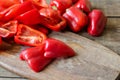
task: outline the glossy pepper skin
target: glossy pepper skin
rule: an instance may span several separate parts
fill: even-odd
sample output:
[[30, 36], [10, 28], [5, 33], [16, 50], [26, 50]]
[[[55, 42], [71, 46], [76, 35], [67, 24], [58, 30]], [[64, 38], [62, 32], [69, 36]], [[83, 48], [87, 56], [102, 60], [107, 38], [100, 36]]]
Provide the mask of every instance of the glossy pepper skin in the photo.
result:
[[25, 2], [21, 4], [15, 4], [0, 12], [0, 15], [3, 17], [0, 17], [0, 19], [6, 22], [13, 19], [22, 14], [32, 9], [35, 9], [35, 6], [31, 3], [33, 2], [28, 1], [26, 2]]
[[79, 0], [75, 3], [74, 7], [76, 7], [81, 10], [85, 12], [85, 13], [89, 13], [91, 10], [91, 4], [89, 0]]
[[68, 9], [67, 9], [65, 13], [64, 12], [63, 16], [66, 20], [70, 28], [73, 32], [78, 32], [82, 30], [88, 23], [88, 18], [86, 14], [81, 11], [77, 8], [76, 7], [72, 7]]
[[38, 9], [40, 9], [44, 7], [48, 7], [48, 5], [46, 1], [47, 0], [20, 0], [21, 3], [23, 3], [27, 1], [33, 2], [31, 3]]
[[62, 41], [51, 38], [49, 38], [44, 41], [45, 45], [45, 50], [44, 48], [45, 51], [44, 56], [47, 58], [52, 58], [65, 57], [71, 57], [75, 55], [75, 54], [74, 50], [67, 45], [63, 42]]
[[88, 33], [93, 36], [100, 36], [102, 33], [106, 24], [107, 20], [107, 19], [103, 12], [100, 10], [94, 9], [96, 10], [92, 10], [94, 11], [90, 12], [88, 16], [90, 21], [88, 28]]
[[20, 24], [19, 26], [18, 24], [18, 29], [17, 33], [14, 38], [14, 41], [19, 44], [29, 46], [40, 46], [42, 43], [47, 37], [45, 34], [30, 27], [26, 25]]
[[54, 7], [58, 9], [56, 10], [59, 10], [62, 15], [66, 10], [68, 8], [71, 6], [72, 6], [72, 0], [52, 0], [50, 3], [50, 4], [54, 9]]
[[33, 71], [38, 72], [44, 69], [53, 59], [51, 59], [44, 57], [44, 45], [41, 45], [41, 46], [29, 48], [22, 51], [20, 55], [20, 59], [23, 60], [27, 61], [27, 62], [29, 66]]
[[0, 21], [5, 22], [6, 22], [13, 19], [15, 17], [16, 11], [20, 5], [21, 4], [17, 4], [13, 5], [7, 8], [0, 12]]
[[42, 18], [40, 15], [38, 10], [37, 9], [33, 9], [31, 10], [30, 10], [16, 17], [16, 21], [17, 20], [22, 23], [28, 25], [32, 25], [39, 24]]
[[58, 11], [54, 10], [51, 8], [42, 8], [39, 12], [41, 17], [43, 18], [41, 19], [40, 23], [45, 26], [51, 30], [55, 31], [59, 31], [63, 30], [66, 26], [66, 20], [60, 15]]
[[18, 21], [14, 20], [12, 21], [10, 21], [1, 25], [0, 28], [0, 36], [4, 38], [8, 38], [12, 37], [17, 33]]

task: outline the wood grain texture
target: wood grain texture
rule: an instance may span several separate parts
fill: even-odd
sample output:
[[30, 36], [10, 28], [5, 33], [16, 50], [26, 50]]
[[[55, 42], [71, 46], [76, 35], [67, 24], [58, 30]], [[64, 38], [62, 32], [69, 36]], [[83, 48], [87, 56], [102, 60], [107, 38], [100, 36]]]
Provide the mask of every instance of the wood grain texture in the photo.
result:
[[[93, 37], [89, 36], [86, 32], [80, 32], [79, 34], [90, 39], [99, 43], [107, 47], [113, 51], [119, 54], [120, 54], [120, 9], [119, 11], [120, 5], [120, 0], [90, 0], [93, 6], [93, 8], [98, 8], [102, 10], [103, 10], [106, 15], [107, 16], [112, 18], [108, 18], [108, 22], [105, 30], [102, 36], [98, 37]], [[6, 69], [4, 69], [0, 67], [0, 80], [26, 80], [28, 79], [19, 78], [21, 79], [17, 78], [20, 76], [17, 76], [17, 75], [5, 70]], [[107, 69], [108, 70], [106, 73], [106, 74], [110, 74], [107, 76], [112, 76], [109, 78], [113, 77], [111, 78], [114, 80], [113, 78], [115, 78], [118, 72], [110, 69], [110, 70]], [[106, 68], [103, 69], [105, 69], [104, 73], [107, 70], [106, 69]], [[92, 67], [93, 67], [97, 65], [93, 65]], [[88, 71], [92, 70], [90, 69], [90, 67]], [[97, 72], [98, 67], [96, 70]], [[10, 75], [11, 77], [11, 78], [9, 77]], [[100, 67], [101, 68], [102, 68], [104, 67]], [[13, 77], [18, 77], [16, 78]], [[67, 78], [66, 80], [68, 80]], [[82, 80], [84, 80], [83, 78]], [[70, 63], [69, 64], [70, 66]], [[105, 76], [104, 77], [105, 79]]]
[[84, 31], [79, 33], [79, 35], [81, 35], [88, 38], [101, 44], [107, 47], [120, 55], [120, 18], [108, 18], [108, 21], [104, 31], [103, 35], [99, 37], [93, 37], [89, 35], [89, 34]]
[[[75, 79], [76, 80], [95, 80], [99, 79], [106, 80], [114, 80], [117, 76], [119, 74], [120, 68], [120, 57], [115, 53], [99, 44], [81, 36], [68, 32], [64, 33], [60, 33], [54, 32], [49, 36], [60, 40], [61, 40], [70, 46], [75, 50], [76, 54], [76, 56], [68, 59], [58, 59], [56, 60], [46, 68], [46, 69], [39, 73], [36, 73], [30, 70], [30, 69], [24, 61], [21, 61], [17, 58], [19, 58], [18, 53], [19, 55], [19, 51], [23, 50], [23, 46], [19, 46], [15, 45], [11, 49], [10, 51], [2, 52], [1, 51], [0, 61], [0, 65], [10, 70], [11, 71], [16, 73], [22, 76], [35, 80], [67, 80], [65, 79], [71, 80]], [[102, 54], [101, 52], [102, 49]], [[60, 77], [63, 76], [65, 77]]]
[[120, 16], [120, 8], [119, 10], [120, 6], [120, 0], [90, 0], [92, 4], [93, 9], [94, 8], [101, 9], [106, 15], [107, 16], [111, 16], [109, 17], [114, 16]]

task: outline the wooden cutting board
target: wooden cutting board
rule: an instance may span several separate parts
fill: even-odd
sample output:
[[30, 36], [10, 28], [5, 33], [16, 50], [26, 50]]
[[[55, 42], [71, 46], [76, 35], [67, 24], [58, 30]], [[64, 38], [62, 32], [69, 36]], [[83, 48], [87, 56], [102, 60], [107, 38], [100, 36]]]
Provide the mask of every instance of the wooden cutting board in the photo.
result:
[[19, 58], [19, 54], [21, 50], [25, 49], [26, 47], [18, 45], [12, 45], [9, 50], [3, 51], [0, 52], [0, 66], [1, 66], [17, 74], [30, 79], [35, 80], [115, 80], [120, 71], [120, 56], [119, 56], [115, 53], [107, 48], [97, 43], [86, 38], [70, 32], [61, 33], [59, 32], [54, 32], [50, 34], [50, 37], [52, 37], [60, 40], [64, 42], [74, 49], [76, 53], [76, 56], [66, 59], [57, 59], [55, 60], [42, 71], [38, 73], [33, 72], [28, 66], [25, 61], [21, 61]]

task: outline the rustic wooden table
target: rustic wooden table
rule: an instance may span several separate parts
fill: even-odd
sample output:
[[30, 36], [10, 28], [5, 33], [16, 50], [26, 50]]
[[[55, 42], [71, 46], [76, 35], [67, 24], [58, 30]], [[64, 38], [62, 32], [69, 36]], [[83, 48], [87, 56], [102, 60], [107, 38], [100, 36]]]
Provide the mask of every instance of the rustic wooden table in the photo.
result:
[[[120, 0], [90, 0], [93, 6], [93, 8], [98, 8], [102, 10], [103, 10], [106, 15], [108, 19], [107, 25], [104, 32], [102, 36], [98, 37], [93, 37], [89, 36], [86, 32], [80, 32], [79, 34], [90, 39], [99, 43], [107, 47], [115, 52], [120, 55]], [[0, 66], [0, 80], [28, 80], [28, 79], [21, 77], [2, 68]], [[120, 80], [119, 78], [118, 80]]]

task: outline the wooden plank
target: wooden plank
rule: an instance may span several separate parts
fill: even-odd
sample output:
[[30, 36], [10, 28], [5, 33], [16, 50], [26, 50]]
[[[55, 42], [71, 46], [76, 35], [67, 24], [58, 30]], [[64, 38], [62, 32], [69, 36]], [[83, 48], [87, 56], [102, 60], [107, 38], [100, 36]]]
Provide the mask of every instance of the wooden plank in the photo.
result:
[[88, 33], [84, 31], [79, 33], [81, 35], [88, 38], [101, 44], [109, 48], [115, 52], [119, 54], [120, 54], [120, 18], [108, 18], [108, 22], [104, 32], [102, 36], [98, 37], [93, 37], [89, 35], [88, 34]]
[[[77, 56], [67, 59], [63, 59], [54, 61], [53, 63], [49, 65], [46, 69], [39, 73], [35, 73], [32, 71], [30, 69], [26, 63], [26, 62], [21, 61], [19, 60], [17, 55], [19, 54], [18, 51], [19, 50], [23, 49], [22, 47], [15, 45], [14, 46], [12, 50], [5, 52], [1, 52], [0, 61], [0, 65], [5, 67], [13, 72], [18, 73], [18, 74], [31, 79], [36, 80], [47, 80], [45, 79], [52, 80], [67, 80], [65, 79], [71, 80], [75, 79], [76, 80], [95, 80], [99, 79], [106, 80], [113, 80], [116, 78], [120, 71], [120, 58], [117, 54], [97, 43], [87, 39], [81, 36], [73, 34], [74, 33], [63, 33], [65, 34], [57, 33], [56, 32], [51, 34], [52, 35], [50, 36], [63, 41], [74, 49], [77, 55]], [[18, 64], [20, 65], [15, 65]], [[60, 77], [63, 76], [65, 77]], [[102, 54], [101, 52], [102, 50]]]
[[120, 0], [90, 0], [92, 4], [93, 8], [95, 8], [103, 10], [106, 15], [109, 16], [120, 16]]

